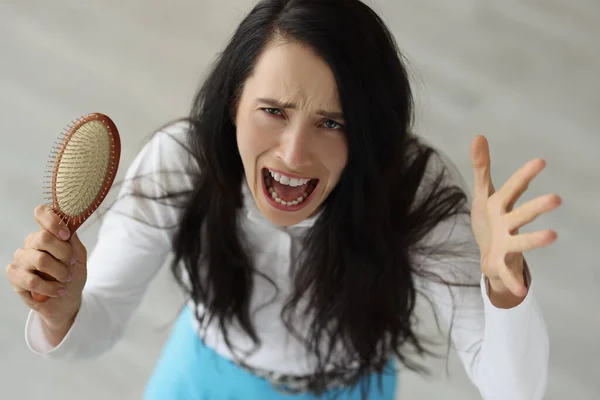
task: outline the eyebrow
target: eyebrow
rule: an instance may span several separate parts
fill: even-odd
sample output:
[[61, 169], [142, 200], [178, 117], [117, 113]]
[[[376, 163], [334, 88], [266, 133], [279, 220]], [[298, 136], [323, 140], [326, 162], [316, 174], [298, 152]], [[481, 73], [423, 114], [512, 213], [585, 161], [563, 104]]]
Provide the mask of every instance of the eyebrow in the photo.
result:
[[[266, 104], [275, 108], [290, 109], [297, 109], [296, 104], [288, 102], [284, 103], [274, 99], [268, 98], [257, 98], [257, 102]], [[317, 114], [333, 120], [344, 120], [343, 113], [323, 110], [318, 110]]]

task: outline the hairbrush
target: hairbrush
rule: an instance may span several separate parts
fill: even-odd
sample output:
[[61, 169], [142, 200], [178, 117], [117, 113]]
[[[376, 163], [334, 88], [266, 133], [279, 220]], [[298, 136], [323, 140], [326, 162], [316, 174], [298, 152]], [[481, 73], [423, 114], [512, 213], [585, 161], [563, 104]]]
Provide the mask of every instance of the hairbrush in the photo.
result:
[[[61, 133], [52, 149], [48, 165], [47, 175], [44, 182], [44, 193], [47, 203], [60, 219], [61, 224], [65, 225], [72, 234], [91, 216], [104, 200], [110, 189], [116, 176], [120, 159], [121, 147], [120, 137], [116, 126], [108, 116], [98, 113], [93, 113], [84, 116], [68, 125]], [[31, 293], [33, 299], [39, 302], [47, 300], [48, 296], [35, 293]], [[48, 280], [55, 280], [46, 274], [36, 271], [39, 275]]]

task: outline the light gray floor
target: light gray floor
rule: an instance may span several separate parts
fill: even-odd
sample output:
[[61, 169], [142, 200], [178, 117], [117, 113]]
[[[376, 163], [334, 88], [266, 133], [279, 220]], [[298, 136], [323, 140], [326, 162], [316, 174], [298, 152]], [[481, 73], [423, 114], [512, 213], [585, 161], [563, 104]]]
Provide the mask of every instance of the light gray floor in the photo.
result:
[[[546, 317], [551, 337], [551, 367], [547, 399], [600, 399], [600, 261], [594, 249], [600, 238], [600, 6], [596, 0], [507, 0], [500, 2], [473, 0], [381, 0], [373, 3], [392, 29], [411, 62], [417, 96], [419, 132], [450, 155], [471, 183], [469, 148], [471, 138], [478, 133], [486, 133], [491, 145], [494, 180], [498, 186], [526, 161], [537, 156], [547, 159], [547, 169], [531, 184], [525, 200], [551, 191], [561, 195], [564, 202], [559, 210], [536, 221], [530, 229], [555, 228], [560, 237], [554, 246], [528, 254], [539, 301]], [[0, 259], [6, 266], [26, 235], [37, 228], [31, 211], [41, 201], [40, 184], [49, 147], [62, 127], [69, 119], [93, 111], [103, 112], [113, 117], [123, 136], [123, 166], [127, 166], [150, 131], [170, 119], [184, 114], [203, 72], [252, 3], [248, 0], [192, 1], [77, 0], [1, 0], [0, 7], [0, 189], [1, 196]], [[23, 327], [27, 311], [4, 278], [0, 278], [0, 399], [34, 398], [55, 399], [137, 399], [167, 336], [170, 322], [179, 304], [179, 297], [166, 271], [154, 283], [122, 342], [110, 353], [95, 362], [82, 363], [48, 362], [29, 353], [24, 344]], [[453, 354], [448, 378], [444, 376], [444, 363], [429, 361], [435, 372], [431, 380], [403, 373], [400, 392], [402, 399], [479, 399]], [[97, 226], [91, 225], [81, 234], [88, 247], [93, 246]]]

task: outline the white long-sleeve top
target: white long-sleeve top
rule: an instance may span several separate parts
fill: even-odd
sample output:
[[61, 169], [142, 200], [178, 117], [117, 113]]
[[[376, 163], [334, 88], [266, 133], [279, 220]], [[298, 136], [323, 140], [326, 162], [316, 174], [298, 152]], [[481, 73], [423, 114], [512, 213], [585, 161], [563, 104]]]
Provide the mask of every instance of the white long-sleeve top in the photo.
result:
[[[172, 239], [181, 209], [133, 196], [122, 196], [134, 188], [152, 195], [164, 194], [164, 191], [191, 188], [189, 155], [182, 145], [187, 141], [187, 124], [181, 122], [170, 126], [157, 133], [143, 148], [128, 169], [125, 179], [142, 175], [146, 178], [129, 181], [121, 189], [121, 199], [103, 219], [97, 242], [88, 259], [88, 277], [79, 311], [71, 328], [60, 344], [54, 347], [46, 340], [37, 313], [30, 311], [25, 328], [26, 341], [31, 351], [49, 358], [64, 359], [89, 358], [108, 351], [120, 338], [132, 314], [140, 303], [150, 282], [164, 264], [172, 246]], [[529, 277], [529, 291], [522, 303], [511, 309], [497, 309], [489, 300], [489, 290], [480, 269], [478, 248], [473, 237], [468, 216], [461, 216], [438, 225], [427, 239], [441, 243], [466, 243], [465, 251], [450, 259], [421, 259], [422, 264], [452, 281], [462, 277], [480, 282], [479, 287], [448, 287], [427, 279], [416, 278], [417, 286], [432, 300], [439, 319], [448, 326], [452, 318], [451, 339], [470, 379], [486, 400], [537, 400], [543, 398], [547, 381], [549, 343], [545, 323], [534, 298], [534, 288]], [[290, 263], [300, 251], [301, 237], [314, 222], [315, 216], [289, 228], [277, 227], [264, 218], [256, 206], [249, 189], [244, 182], [244, 207], [239, 211], [240, 229], [250, 243], [255, 267], [274, 281], [280, 292], [269, 305], [265, 306], [276, 295], [273, 286], [262, 278], [257, 278], [251, 304], [256, 329], [263, 346], [244, 361], [250, 366], [288, 374], [309, 374], [313, 359], [302, 346], [286, 329], [279, 317], [282, 306], [293, 287], [290, 277]], [[200, 326], [193, 320], [198, 332], [203, 335], [206, 344], [225, 357], [233, 358], [217, 325]], [[230, 331], [231, 342], [238, 348], [252, 349], [252, 342], [235, 324]], [[146, 223], [172, 228], [162, 229]]]

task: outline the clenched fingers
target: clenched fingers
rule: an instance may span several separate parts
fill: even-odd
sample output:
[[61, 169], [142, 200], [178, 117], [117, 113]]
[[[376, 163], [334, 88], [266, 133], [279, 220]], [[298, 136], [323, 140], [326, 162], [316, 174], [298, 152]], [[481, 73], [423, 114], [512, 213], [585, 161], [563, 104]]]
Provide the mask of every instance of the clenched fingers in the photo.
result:
[[27, 295], [28, 294], [23, 292], [33, 292], [52, 297], [60, 297], [66, 294], [67, 289], [65, 283], [47, 281], [43, 279], [32, 270], [23, 268], [12, 262], [7, 268], [6, 272], [7, 276], [15, 291], [23, 295]]
[[68, 282], [72, 279], [71, 269], [66, 265], [52, 256], [52, 255], [46, 252], [34, 249], [17, 249], [14, 256], [15, 265], [21, 269], [31, 271], [31, 272], [38, 271], [51, 277], [61, 282]]
[[25, 249], [34, 249], [48, 253], [65, 264], [71, 265], [75, 262], [73, 251], [71, 244], [58, 238], [52, 233], [43, 227], [42, 229], [29, 235], [25, 238], [24, 245]]

